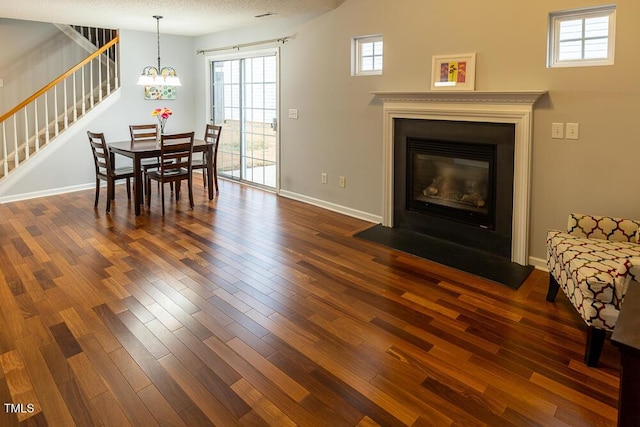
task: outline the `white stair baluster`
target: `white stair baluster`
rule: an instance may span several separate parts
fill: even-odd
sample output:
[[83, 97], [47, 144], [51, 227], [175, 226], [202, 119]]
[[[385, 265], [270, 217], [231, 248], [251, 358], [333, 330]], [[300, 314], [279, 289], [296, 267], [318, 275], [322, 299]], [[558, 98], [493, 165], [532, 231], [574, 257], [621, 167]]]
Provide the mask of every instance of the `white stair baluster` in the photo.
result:
[[25, 143], [24, 144], [25, 156], [25, 160], [29, 159], [30, 153], [29, 134], [28, 121], [28, 117], [27, 110], [28, 106], [24, 106], [24, 124], [25, 130], [24, 128], [25, 133], [24, 138]]
[[34, 118], [35, 148], [35, 152], [39, 151], [40, 146], [40, 142], [39, 135], [40, 134], [38, 122], [38, 106], [37, 99], [38, 98], [34, 99]]
[[15, 113], [13, 116], [13, 122], [14, 144], [14, 169], [19, 165], [20, 161], [19, 162], [18, 147], [18, 143], [17, 122], [17, 116]]
[[44, 96], [45, 96], [44, 100], [45, 108], [45, 121], [44, 119], [45, 127], [45, 145], [49, 143], [50, 139], [49, 120], [48, 96], [48, 92], [45, 92]]
[[90, 80], [90, 108], [93, 108], [94, 104], [94, 93], [93, 74], [93, 60], [87, 65], [89, 66]]
[[58, 102], [57, 89], [57, 85], [55, 85], [53, 89], [54, 89], [53, 93], [54, 97], [54, 125], [55, 123], [54, 132], [54, 136], [58, 136], [59, 132], [58, 111]]
[[86, 112], [86, 103], [85, 74], [86, 65], [82, 67], [81, 72], [81, 80], [82, 106], [82, 114], [83, 116]]
[[68, 121], [68, 101], [67, 90], [68, 92], [67, 84], [67, 80], [66, 78], [63, 82], [63, 103], [64, 125], [65, 131], [68, 127], [69, 122]]
[[4, 169], [4, 173], [5, 177], [9, 172], [8, 163], [7, 155], [8, 157], [6, 138], [6, 131], [5, 122], [3, 122], [2, 125], [2, 139], [3, 151]]
[[77, 84], [76, 80], [76, 76], [77, 72], [74, 72], [73, 75], [72, 79], [73, 87], [73, 120], [74, 124], [76, 122], [78, 117], [77, 114], [77, 104], [78, 100], [77, 99], [77, 95], [76, 84]]

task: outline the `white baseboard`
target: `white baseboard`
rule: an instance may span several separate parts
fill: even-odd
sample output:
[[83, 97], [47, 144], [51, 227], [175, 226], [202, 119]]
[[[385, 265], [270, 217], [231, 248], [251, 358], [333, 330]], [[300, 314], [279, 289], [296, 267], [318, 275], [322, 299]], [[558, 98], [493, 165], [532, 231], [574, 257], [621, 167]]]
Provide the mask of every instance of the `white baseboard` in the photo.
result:
[[543, 259], [535, 257], [529, 257], [529, 264], [533, 266], [537, 269], [543, 271], [548, 272], [548, 269], [547, 264], [545, 259]]
[[[45, 190], [28, 193], [19, 194], [11, 196], [6, 196], [0, 197], [0, 204], [32, 199], [68, 193], [92, 189], [95, 189], [95, 183], [87, 183], [89, 184], [84, 184], [66, 187]], [[101, 185], [106, 188], [106, 183]]]
[[374, 223], [382, 223], [382, 216], [369, 213], [329, 202], [300, 194], [284, 190], [280, 190], [279, 195], [291, 199], [306, 203], [349, 216]]

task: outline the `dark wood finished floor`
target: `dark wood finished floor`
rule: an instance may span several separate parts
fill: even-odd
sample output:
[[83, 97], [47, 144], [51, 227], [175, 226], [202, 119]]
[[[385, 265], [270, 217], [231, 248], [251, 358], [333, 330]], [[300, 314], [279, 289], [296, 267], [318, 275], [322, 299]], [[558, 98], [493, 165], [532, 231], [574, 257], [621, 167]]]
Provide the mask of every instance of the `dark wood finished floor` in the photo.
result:
[[207, 426], [258, 425], [347, 426], [399, 425], [468, 426], [615, 426], [619, 375], [618, 350], [607, 341], [599, 369], [587, 368], [582, 361], [585, 333], [582, 322], [563, 295], [555, 304], [545, 302], [547, 275], [536, 270], [517, 291], [352, 237], [369, 223], [222, 180], [219, 198], [209, 202], [199, 180], [195, 181], [195, 210], [189, 211], [187, 200], [168, 201], [163, 219], [155, 189], [151, 210], [136, 218], [122, 186], [118, 186], [111, 216], [104, 213], [104, 200], [93, 210], [93, 190], [0, 205], [0, 403], [0, 426]]

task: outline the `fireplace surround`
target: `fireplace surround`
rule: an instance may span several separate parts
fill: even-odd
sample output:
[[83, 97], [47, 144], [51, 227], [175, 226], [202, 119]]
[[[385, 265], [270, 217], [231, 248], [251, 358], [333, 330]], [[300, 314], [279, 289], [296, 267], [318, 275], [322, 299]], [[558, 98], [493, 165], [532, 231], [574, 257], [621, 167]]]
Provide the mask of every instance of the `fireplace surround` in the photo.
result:
[[372, 93], [383, 103], [383, 147], [383, 218], [382, 226], [395, 227], [402, 218], [395, 218], [397, 201], [395, 196], [396, 184], [395, 169], [396, 147], [394, 143], [396, 135], [396, 128], [401, 119], [424, 121], [451, 122], [458, 125], [463, 122], [495, 124], [499, 126], [506, 125], [513, 130], [513, 177], [510, 181], [512, 197], [510, 201], [509, 248], [507, 255], [511, 261], [521, 265], [528, 265], [530, 176], [533, 106], [546, 91], [529, 91], [485, 92], [474, 91], [472, 92], [376, 92]]
[[511, 258], [514, 152], [514, 124], [499, 123], [420, 119], [404, 119], [396, 118], [394, 124], [394, 227], [420, 233], [506, 258]]

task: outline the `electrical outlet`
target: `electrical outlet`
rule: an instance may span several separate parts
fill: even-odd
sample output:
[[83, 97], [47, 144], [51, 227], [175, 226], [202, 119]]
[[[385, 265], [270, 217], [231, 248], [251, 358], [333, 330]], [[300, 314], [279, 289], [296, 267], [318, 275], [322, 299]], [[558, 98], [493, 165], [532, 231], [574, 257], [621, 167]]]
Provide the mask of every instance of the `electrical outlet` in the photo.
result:
[[552, 123], [552, 138], [555, 139], [563, 139], [564, 137], [564, 123]]
[[346, 178], [344, 176], [340, 176], [339, 179], [339, 187], [341, 188], [345, 188], [346, 186]]
[[328, 177], [327, 173], [322, 173], [321, 176], [321, 180], [322, 184], [327, 184], [328, 182]]
[[288, 111], [288, 115], [289, 119], [298, 119], [298, 109], [289, 109]]
[[579, 124], [577, 123], [567, 123], [566, 126], [566, 139], [577, 140], [579, 139]]

